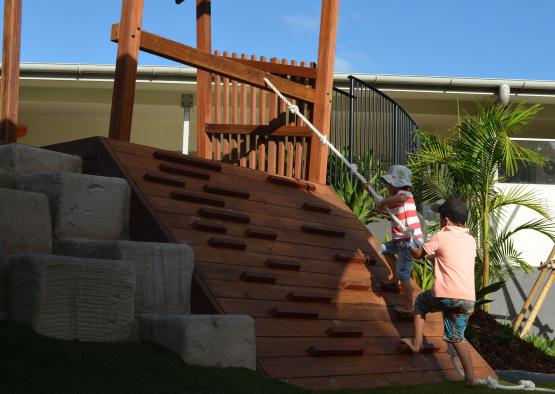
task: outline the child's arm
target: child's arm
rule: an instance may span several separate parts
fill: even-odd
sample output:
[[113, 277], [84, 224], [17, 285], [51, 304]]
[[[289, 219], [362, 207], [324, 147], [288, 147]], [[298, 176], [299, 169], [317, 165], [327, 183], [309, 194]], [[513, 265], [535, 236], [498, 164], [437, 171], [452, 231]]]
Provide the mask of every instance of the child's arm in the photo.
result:
[[387, 207], [404, 204], [406, 202], [408, 197], [403, 193], [401, 193], [391, 196], [385, 197], [378, 206], [378, 210], [384, 211]]
[[410, 245], [407, 249], [409, 250], [411, 254], [414, 259], [421, 259], [427, 255], [426, 251], [424, 250], [422, 246], [417, 247], [411, 246]]

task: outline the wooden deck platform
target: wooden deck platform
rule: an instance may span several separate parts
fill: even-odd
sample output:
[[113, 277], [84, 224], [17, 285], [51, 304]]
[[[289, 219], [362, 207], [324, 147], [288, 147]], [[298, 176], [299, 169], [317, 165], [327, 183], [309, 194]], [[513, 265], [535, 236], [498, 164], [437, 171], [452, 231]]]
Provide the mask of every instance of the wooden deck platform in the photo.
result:
[[[440, 315], [429, 316], [425, 331], [427, 341], [440, 349], [432, 354], [406, 355], [399, 351], [399, 338], [412, 334], [412, 322], [399, 320], [392, 306], [402, 301], [399, 294], [379, 291], [379, 285], [388, 272], [376, 250], [377, 242], [329, 187], [275, 176], [237, 166], [166, 152], [152, 148], [98, 137], [49, 147], [56, 150], [82, 155], [86, 173], [125, 177], [132, 187], [131, 238], [143, 240], [187, 243], [194, 249], [196, 260], [193, 291], [193, 312], [252, 315], [256, 323], [258, 369], [269, 376], [309, 389], [361, 388], [393, 384], [415, 384], [459, 379], [452, 365], [441, 337], [443, 329]], [[477, 353], [472, 353], [478, 376], [496, 375]]]

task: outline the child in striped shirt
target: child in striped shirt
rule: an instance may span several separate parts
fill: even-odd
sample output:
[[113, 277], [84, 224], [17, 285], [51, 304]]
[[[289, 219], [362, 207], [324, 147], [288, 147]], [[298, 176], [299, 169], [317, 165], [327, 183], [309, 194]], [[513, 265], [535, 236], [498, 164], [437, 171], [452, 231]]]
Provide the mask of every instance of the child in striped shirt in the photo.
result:
[[[416, 209], [415, 201], [412, 193], [411, 172], [407, 167], [400, 165], [393, 165], [382, 178], [385, 182], [389, 193], [378, 205], [378, 209], [383, 210], [387, 208], [408, 228], [412, 229], [414, 237], [418, 238], [422, 244], [423, 235]], [[396, 285], [400, 280], [403, 304], [395, 307], [396, 311], [406, 313], [413, 313], [414, 304], [411, 277], [413, 258], [410, 252], [405, 248], [399, 247], [399, 242], [409, 242], [417, 246], [413, 239], [403, 231], [402, 227], [392, 220], [391, 222], [392, 240], [381, 245], [380, 252], [385, 255], [393, 274], [392, 282]]]

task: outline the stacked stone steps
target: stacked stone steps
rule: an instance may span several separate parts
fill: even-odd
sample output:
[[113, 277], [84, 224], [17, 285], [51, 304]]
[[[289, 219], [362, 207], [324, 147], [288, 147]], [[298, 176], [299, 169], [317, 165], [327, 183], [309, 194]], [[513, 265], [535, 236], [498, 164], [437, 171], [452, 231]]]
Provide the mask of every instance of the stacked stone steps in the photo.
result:
[[178, 354], [188, 363], [209, 366], [229, 366], [255, 368], [254, 321], [248, 316], [190, 316], [191, 284], [194, 266], [194, 256], [191, 248], [184, 244], [129, 241], [129, 227], [130, 188], [125, 179], [81, 174], [81, 157], [15, 144], [0, 146], [0, 244], [5, 248], [0, 254], [0, 319], [8, 319], [28, 325], [42, 335], [68, 340], [109, 342], [141, 339], [159, 344]]

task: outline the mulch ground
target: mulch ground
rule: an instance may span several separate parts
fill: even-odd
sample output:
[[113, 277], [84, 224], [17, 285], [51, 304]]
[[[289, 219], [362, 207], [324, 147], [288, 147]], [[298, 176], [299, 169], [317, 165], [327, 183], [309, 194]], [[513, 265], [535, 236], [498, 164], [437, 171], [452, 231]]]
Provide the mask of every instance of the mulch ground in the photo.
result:
[[469, 322], [467, 334], [468, 340], [493, 369], [498, 370], [521, 370], [544, 373], [555, 373], [555, 357], [549, 356], [536, 348], [531, 344], [513, 335], [490, 315], [478, 309], [471, 317]]

